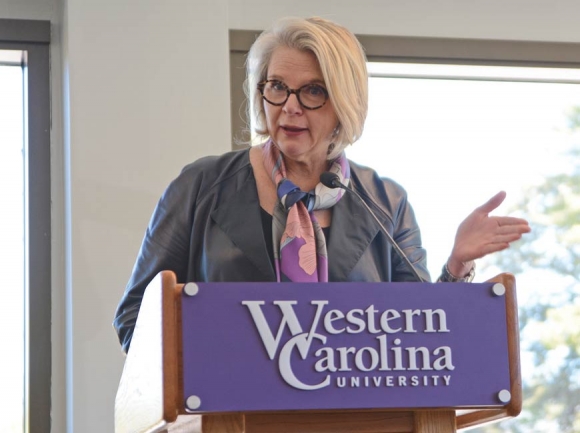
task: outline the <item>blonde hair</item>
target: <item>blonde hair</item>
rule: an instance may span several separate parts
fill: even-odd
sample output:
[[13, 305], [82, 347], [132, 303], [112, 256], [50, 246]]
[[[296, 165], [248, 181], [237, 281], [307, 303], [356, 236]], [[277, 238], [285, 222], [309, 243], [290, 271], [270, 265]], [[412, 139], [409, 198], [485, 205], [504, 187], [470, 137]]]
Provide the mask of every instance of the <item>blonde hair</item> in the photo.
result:
[[318, 60], [329, 97], [339, 121], [337, 133], [333, 140], [334, 146], [327, 157], [331, 160], [341, 153], [346, 146], [357, 141], [362, 134], [368, 108], [368, 79], [365, 54], [358, 40], [349, 30], [328, 20], [316, 17], [306, 18], [286, 18], [276, 21], [271, 29], [264, 31], [256, 40], [249, 51], [246, 64], [247, 72], [245, 91], [249, 102], [248, 107], [249, 117], [259, 140], [264, 141], [269, 138], [263, 106], [264, 102], [257, 88], [258, 83], [266, 79], [269, 64], [273, 51], [280, 46], [312, 52]]

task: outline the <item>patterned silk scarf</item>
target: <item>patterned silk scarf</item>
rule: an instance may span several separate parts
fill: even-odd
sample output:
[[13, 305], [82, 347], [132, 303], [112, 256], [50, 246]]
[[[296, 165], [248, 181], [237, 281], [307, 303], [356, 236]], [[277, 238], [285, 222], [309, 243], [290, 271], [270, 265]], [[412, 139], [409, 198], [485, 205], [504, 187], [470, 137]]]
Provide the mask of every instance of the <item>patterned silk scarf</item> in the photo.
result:
[[[315, 210], [331, 208], [340, 200], [344, 193], [341, 188], [331, 189], [320, 183], [311, 192], [303, 192], [296, 185], [286, 178], [286, 170], [283, 158], [277, 147], [270, 140], [263, 145], [263, 153], [264, 165], [277, 188], [278, 201], [274, 209], [272, 229], [275, 269], [278, 282], [290, 281], [295, 282], [328, 282], [328, 260], [325, 236], [313, 212]], [[350, 167], [344, 153], [330, 163], [329, 171], [338, 175], [343, 184], [348, 185], [350, 176]]]

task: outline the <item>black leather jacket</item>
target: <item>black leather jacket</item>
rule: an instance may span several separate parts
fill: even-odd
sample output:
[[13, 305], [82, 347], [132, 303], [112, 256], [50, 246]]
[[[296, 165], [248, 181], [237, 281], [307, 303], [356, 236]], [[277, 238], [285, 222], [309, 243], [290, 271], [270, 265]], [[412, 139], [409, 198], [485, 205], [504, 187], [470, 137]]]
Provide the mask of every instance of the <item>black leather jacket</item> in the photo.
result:
[[[114, 324], [124, 351], [128, 350], [145, 287], [161, 270], [173, 270], [179, 283], [194, 281], [200, 282], [275, 281], [275, 273], [264, 239], [257, 189], [247, 150], [243, 150], [200, 159], [184, 168], [163, 194], [152, 216], [130, 279], [116, 312]], [[374, 220], [357, 198], [347, 193], [333, 208], [330, 239], [328, 244], [329, 282], [355, 281], [378, 282], [401, 281], [417, 281], [413, 274], [392, 248]], [[419, 228], [403, 188], [392, 180], [379, 178], [374, 170], [351, 163], [351, 186], [363, 196], [371, 197], [390, 217], [381, 221], [415, 266], [423, 279], [431, 281], [426, 265], [426, 251], [422, 248]]]

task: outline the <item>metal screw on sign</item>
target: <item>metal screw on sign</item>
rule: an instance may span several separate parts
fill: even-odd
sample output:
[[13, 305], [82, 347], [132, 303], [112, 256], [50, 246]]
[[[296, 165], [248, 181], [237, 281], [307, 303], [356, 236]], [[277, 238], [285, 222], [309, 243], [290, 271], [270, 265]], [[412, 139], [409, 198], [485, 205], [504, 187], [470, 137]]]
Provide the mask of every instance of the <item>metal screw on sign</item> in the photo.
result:
[[503, 403], [508, 403], [511, 399], [511, 394], [509, 390], [503, 389], [498, 394], [498, 399]]
[[199, 290], [199, 286], [195, 283], [190, 282], [190, 283], [185, 284], [184, 288], [183, 289], [184, 293], [189, 296], [194, 296], [198, 294]]
[[504, 285], [500, 283], [493, 284], [492, 291], [495, 296], [501, 296], [505, 295], [506, 290]]
[[193, 395], [188, 397], [186, 401], [186, 405], [187, 409], [191, 410], [195, 410], [199, 408], [201, 405], [201, 399], [197, 396]]

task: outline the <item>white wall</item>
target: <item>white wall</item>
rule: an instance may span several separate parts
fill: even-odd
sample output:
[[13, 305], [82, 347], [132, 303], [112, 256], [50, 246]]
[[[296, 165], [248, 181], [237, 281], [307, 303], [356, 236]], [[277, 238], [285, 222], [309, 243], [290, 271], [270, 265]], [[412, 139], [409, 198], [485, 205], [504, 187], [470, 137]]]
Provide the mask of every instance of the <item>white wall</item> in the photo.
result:
[[576, 19], [580, 14], [580, 3], [575, 0], [489, 0], [481, 3], [461, 0], [347, 0], [297, 0], [290, 2], [251, 0], [0, 0], [0, 18], [49, 19], [54, 23], [52, 56], [53, 162], [53, 433], [100, 433], [113, 431], [113, 402], [124, 359], [111, 326], [114, 310], [131, 270], [148, 219], [160, 193], [184, 164], [204, 154], [220, 153], [230, 148], [228, 53], [227, 29], [264, 29], [277, 17], [288, 15], [329, 17], [362, 34], [377, 34], [580, 42], [580, 29]]
[[64, 146], [70, 158], [68, 187], [71, 222], [68, 233], [69, 278], [70, 300], [72, 306], [69, 329], [72, 372], [69, 385], [72, 393], [69, 432], [113, 432], [113, 402], [123, 362], [120, 349], [111, 326], [114, 310], [128, 278], [149, 217], [163, 189], [185, 164], [205, 154], [224, 152], [230, 148], [227, 30], [227, 6], [225, 1], [207, 0], [126, 1], [110, 0], [66, 0], [64, 20], [67, 31], [65, 67], [68, 72], [69, 111], [68, 138]]

